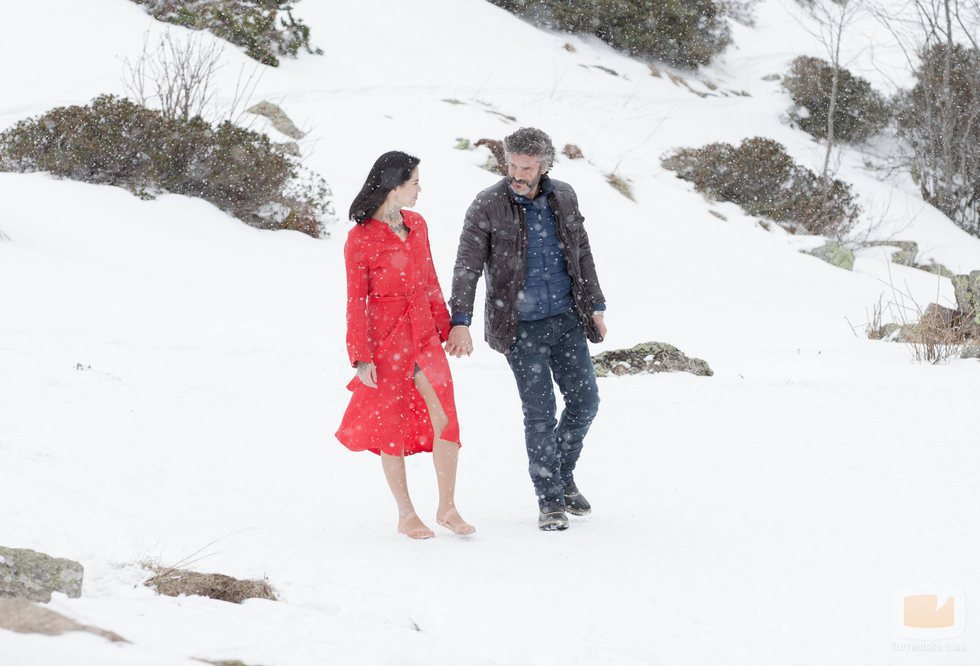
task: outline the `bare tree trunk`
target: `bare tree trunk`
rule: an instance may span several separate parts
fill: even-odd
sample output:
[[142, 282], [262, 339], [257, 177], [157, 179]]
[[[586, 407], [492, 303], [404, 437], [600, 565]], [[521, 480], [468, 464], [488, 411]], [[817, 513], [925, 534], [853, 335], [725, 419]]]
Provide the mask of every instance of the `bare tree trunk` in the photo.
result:
[[[945, 32], [946, 44], [943, 67], [942, 94], [940, 107], [941, 117], [942, 157], [941, 161], [942, 167], [945, 171], [945, 178], [948, 182], [952, 174], [949, 170], [954, 164], [952, 145], [954, 138], [954, 115], [956, 111], [951, 88], [952, 66], [954, 54], [953, 50], [954, 46], [950, 5], [950, 0], [943, 0], [943, 8], [946, 28]], [[955, 199], [955, 191], [947, 186], [944, 190]], [[951, 209], [955, 209], [955, 201], [949, 201], [947, 205]]]
[[843, 66], [841, 60], [842, 43], [845, 29], [854, 19], [864, 0], [821, 0], [812, 6], [812, 15], [819, 25], [819, 31], [816, 35], [825, 48], [832, 70], [826, 131], [826, 148], [819, 178], [819, 185], [823, 202], [821, 207], [825, 212], [832, 204], [832, 187], [835, 173], [832, 167], [832, 158], [836, 145], [836, 134], [835, 119], [840, 93], [840, 72]]
[[840, 56], [843, 31], [847, 17], [849, 0], [840, 0], [840, 14], [830, 27], [831, 33], [830, 43], [826, 45], [831, 56], [832, 75], [827, 124], [827, 144], [823, 167], [821, 171], [821, 178], [825, 193], [829, 193], [830, 171], [830, 163], [835, 141], [835, 115], [837, 107], [840, 72]]

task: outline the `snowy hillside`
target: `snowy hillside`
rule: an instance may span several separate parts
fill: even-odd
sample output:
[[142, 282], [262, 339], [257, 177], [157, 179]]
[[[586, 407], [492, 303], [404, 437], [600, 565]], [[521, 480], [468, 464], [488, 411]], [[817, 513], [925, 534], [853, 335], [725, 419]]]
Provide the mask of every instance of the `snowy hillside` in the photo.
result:
[[[254, 97], [279, 103], [310, 134], [300, 142], [308, 164], [328, 180], [343, 213], [379, 153], [398, 148], [422, 157], [419, 211], [427, 219], [441, 284], [447, 292], [462, 216], [473, 196], [497, 178], [481, 167], [490, 153], [455, 149], [457, 139], [497, 138], [530, 124], [582, 149], [585, 160], [560, 159], [553, 173], [578, 191], [609, 308], [609, 336], [596, 352], [658, 339], [709, 362], [714, 377], [666, 374], [600, 379], [602, 403], [575, 478], [596, 509], [562, 534], [540, 533], [526, 465], [519, 400], [505, 359], [478, 340], [473, 357], [452, 361], [462, 433], [458, 502], [478, 534], [413, 542], [394, 532], [396, 514], [375, 456], [349, 453], [332, 437], [348, 400], [342, 245], [349, 225], [335, 225], [328, 240], [250, 228], [203, 201], [170, 195], [146, 202], [121, 189], [0, 172], [0, 345], [0, 546], [34, 549], [81, 562], [87, 571], [81, 599], [56, 595], [50, 607], [81, 622], [114, 631], [131, 642], [119, 645], [88, 634], [43, 637], [0, 630], [0, 666], [177, 666], [230, 658], [267, 666], [338, 664], [610, 665], [965, 664], [980, 644], [977, 623], [930, 654], [907, 655], [892, 614], [899, 589], [980, 589], [980, 508], [972, 498], [980, 469], [976, 412], [980, 367], [974, 359], [937, 366], [915, 364], [903, 344], [867, 341], [862, 332], [874, 303], [897, 287], [921, 304], [954, 302], [950, 280], [888, 262], [885, 248], [862, 250], [851, 273], [799, 252], [823, 241], [765, 227], [733, 205], [709, 202], [659, 164], [669, 149], [763, 135], [781, 141], [798, 161], [816, 169], [824, 148], [782, 120], [790, 100], [769, 74], [783, 73], [793, 56], [823, 52], [793, 0], [760, 0], [754, 27], [735, 25], [734, 44], [716, 63], [679, 83], [590, 40], [542, 32], [482, 0], [304, 0], [296, 6], [325, 55], [304, 55], [265, 72]], [[101, 92], [123, 93], [121, 58], [137, 55], [145, 34], [168, 29], [128, 0], [36, 0], [5, 7], [8, 33], [0, 43], [0, 129], [59, 105], [86, 103]], [[851, 149], [842, 153], [838, 177], [853, 183], [877, 237], [917, 241], [923, 255], [961, 273], [980, 268], [980, 243], [921, 201], [910, 178], [880, 176]], [[197, 597], [165, 598], [142, 586], [144, 560], [270, 581], [282, 601], [249, 601], [240, 606]], [[901, 77], [901, 55], [870, 19], [854, 25], [849, 67], [883, 89]], [[437, 506], [430, 458], [408, 460], [413, 496], [424, 520]], [[244, 54], [227, 46], [218, 102], [229, 102]], [[605, 182], [612, 172], [631, 182], [635, 203]]]

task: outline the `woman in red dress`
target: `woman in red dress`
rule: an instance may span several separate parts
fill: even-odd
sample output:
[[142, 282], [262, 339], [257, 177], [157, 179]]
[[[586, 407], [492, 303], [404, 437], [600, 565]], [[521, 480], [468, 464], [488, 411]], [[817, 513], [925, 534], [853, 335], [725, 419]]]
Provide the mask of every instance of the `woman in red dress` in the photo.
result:
[[435, 522], [459, 535], [471, 534], [476, 530], [462, 519], [455, 505], [454, 495], [460, 436], [450, 371], [443, 346], [450, 328], [450, 316], [433, 266], [426, 223], [420, 215], [402, 208], [414, 206], [420, 190], [417, 158], [395, 150], [378, 158], [350, 209], [350, 219], [356, 223], [349, 233], [345, 248], [348, 293], [347, 306], [347, 349], [351, 363], [358, 373], [348, 386], [353, 394], [336, 436], [349, 450], [379, 453], [384, 473], [399, 511], [398, 531], [418, 540], [435, 536], [417, 515], [408, 491], [404, 455], [432, 451], [440, 498]]

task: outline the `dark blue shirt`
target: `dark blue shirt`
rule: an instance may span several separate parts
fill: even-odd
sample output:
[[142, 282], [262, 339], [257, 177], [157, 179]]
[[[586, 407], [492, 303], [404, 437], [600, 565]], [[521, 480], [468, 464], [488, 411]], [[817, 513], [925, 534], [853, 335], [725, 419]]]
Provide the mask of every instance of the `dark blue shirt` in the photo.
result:
[[523, 321], [539, 320], [567, 312], [573, 308], [570, 278], [568, 274], [564, 250], [557, 235], [555, 215], [548, 204], [548, 196], [554, 189], [549, 179], [541, 179], [541, 190], [534, 200], [515, 194], [514, 198], [524, 209], [528, 243], [527, 263], [523, 290], [518, 295], [518, 320]]

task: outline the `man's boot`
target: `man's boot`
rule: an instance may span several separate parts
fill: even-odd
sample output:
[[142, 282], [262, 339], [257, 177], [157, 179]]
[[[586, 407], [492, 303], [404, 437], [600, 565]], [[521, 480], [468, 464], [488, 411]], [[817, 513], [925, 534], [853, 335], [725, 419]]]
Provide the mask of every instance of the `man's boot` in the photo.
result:
[[565, 507], [557, 502], [545, 502], [540, 505], [540, 512], [538, 522], [539, 529], [546, 531], [559, 531], [567, 529], [569, 525], [569, 521], [565, 511]]
[[565, 485], [564, 492], [565, 508], [568, 513], [577, 516], [585, 516], [591, 514], [591, 505], [579, 491], [574, 480]]

